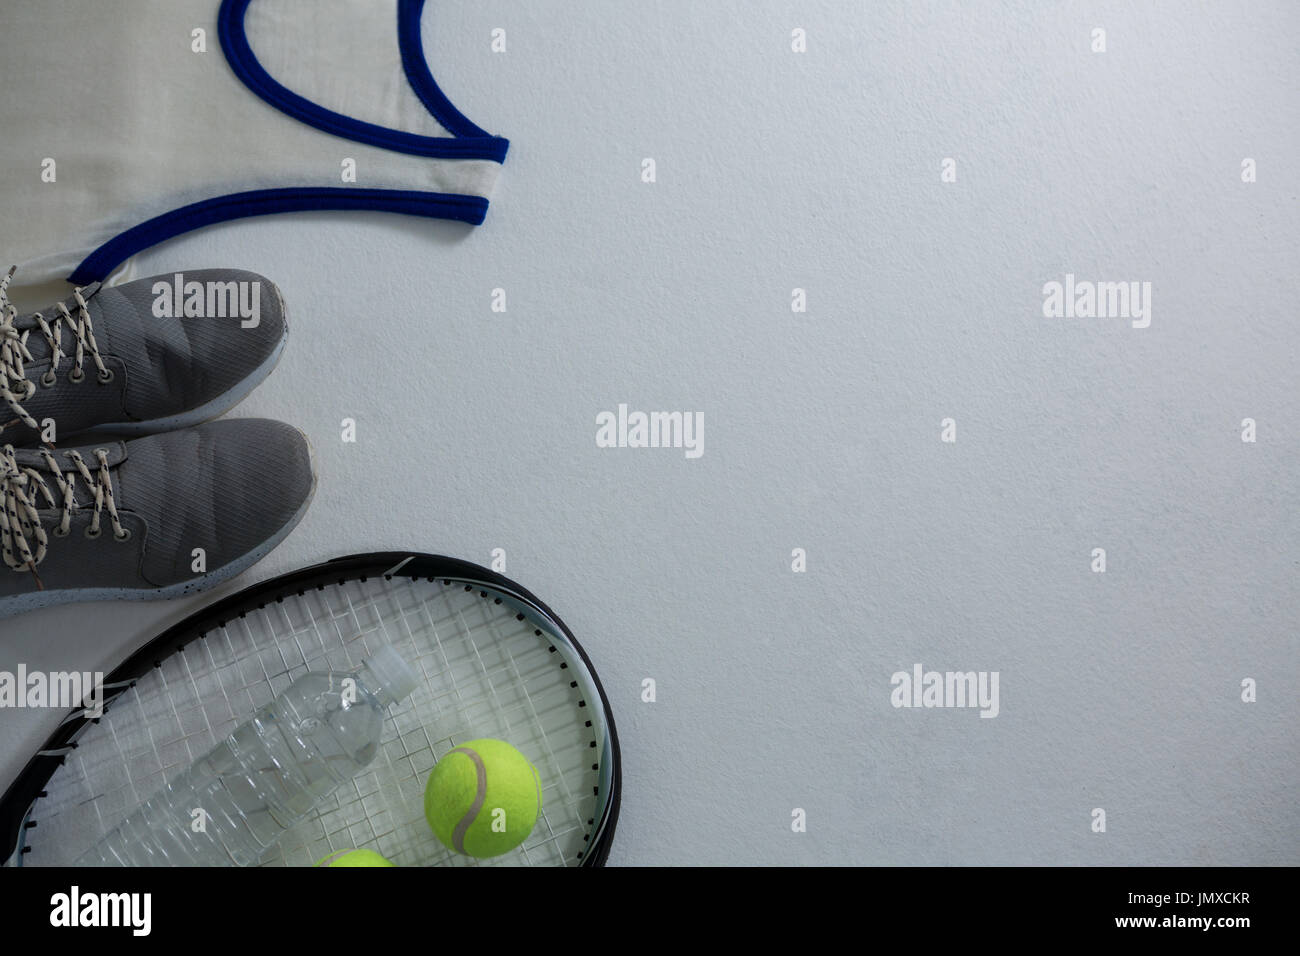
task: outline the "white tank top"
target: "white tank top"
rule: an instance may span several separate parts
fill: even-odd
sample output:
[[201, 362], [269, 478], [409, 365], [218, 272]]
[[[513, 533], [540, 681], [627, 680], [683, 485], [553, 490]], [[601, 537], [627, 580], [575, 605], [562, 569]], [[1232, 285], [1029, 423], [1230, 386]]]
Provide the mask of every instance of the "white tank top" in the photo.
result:
[[[64, 279], [80, 285], [103, 279], [136, 253], [164, 239], [214, 222], [285, 211], [332, 209], [382, 210], [480, 224], [508, 142], [485, 132], [456, 110], [436, 84], [424, 56], [420, 27], [425, 0], [45, 0], [7, 5], [0, 19], [0, 64], [5, 82], [0, 101], [0, 168], [6, 172], [0, 194], [0, 269], [17, 263], [16, 287]], [[356, 181], [344, 180], [351, 165]]]

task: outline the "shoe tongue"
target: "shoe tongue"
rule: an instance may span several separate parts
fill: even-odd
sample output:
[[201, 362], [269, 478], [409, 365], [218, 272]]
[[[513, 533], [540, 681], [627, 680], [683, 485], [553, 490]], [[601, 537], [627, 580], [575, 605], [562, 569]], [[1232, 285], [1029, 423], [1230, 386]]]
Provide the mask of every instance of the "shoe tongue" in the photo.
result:
[[[117, 467], [128, 458], [124, 442], [115, 441], [97, 445], [79, 446], [74, 449], [46, 449], [54, 459], [64, 477], [64, 481], [72, 480], [74, 484], [74, 494], [79, 507], [92, 506], [94, 499], [94, 486], [98, 486], [98, 474], [101, 467], [95, 451], [101, 448], [105, 450], [117, 498]], [[15, 449], [14, 457], [20, 467], [30, 468], [39, 473], [60, 506], [63, 502], [58, 487], [39, 448]], [[83, 475], [66, 453], [71, 450], [78, 451], [94, 481], [93, 486], [87, 486]], [[29, 485], [29, 496], [39, 509], [49, 508], [49, 502], [37, 491], [33, 491]]]
[[[47, 306], [28, 312], [19, 313], [15, 321], [15, 327], [19, 329], [36, 328], [37, 324], [35, 316], [39, 314], [52, 323], [54, 319], [62, 316], [57, 306], [61, 302], [74, 317], [78, 307], [74, 294], [70, 294], [65, 297]], [[102, 287], [101, 282], [94, 282], [86, 286], [77, 288], [83, 300], [89, 304]]]
[[[41, 315], [52, 328], [56, 320], [62, 320], [62, 314], [55, 303], [35, 311], [20, 315], [15, 319], [14, 326], [18, 332], [32, 331], [27, 340], [27, 347], [32, 357], [28, 365], [39, 365], [47, 363], [51, 355], [51, 349], [44, 335], [40, 333], [36, 315]], [[101, 283], [95, 282], [80, 288], [81, 295], [89, 307], [93, 298], [101, 290]], [[75, 349], [75, 335], [71, 335], [69, 330], [65, 328], [62, 335], [64, 350], [69, 353]], [[60, 300], [75, 320], [79, 307], [73, 295]]]

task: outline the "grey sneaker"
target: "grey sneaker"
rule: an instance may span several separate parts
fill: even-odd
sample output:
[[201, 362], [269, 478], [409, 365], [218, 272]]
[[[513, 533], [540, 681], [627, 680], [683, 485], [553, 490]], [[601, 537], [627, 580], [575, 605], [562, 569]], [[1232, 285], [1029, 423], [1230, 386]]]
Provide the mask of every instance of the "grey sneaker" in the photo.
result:
[[294, 427], [262, 419], [230, 419], [149, 437], [66, 448], [0, 449], [0, 539], [5, 567], [0, 567], [0, 617], [53, 604], [74, 601], [169, 598], [197, 592], [231, 578], [257, 562], [284, 539], [304, 514], [314, 491], [315, 477], [307, 438]]
[[72, 436], [100, 433], [142, 435], [190, 426], [220, 415], [238, 403], [271, 372], [281, 354], [287, 333], [285, 309], [276, 285], [258, 274], [236, 270], [201, 270], [151, 277], [108, 288], [95, 284], [77, 289], [69, 299], [38, 312], [20, 316], [6, 295], [13, 269], [0, 279], [0, 444], [62, 443]]

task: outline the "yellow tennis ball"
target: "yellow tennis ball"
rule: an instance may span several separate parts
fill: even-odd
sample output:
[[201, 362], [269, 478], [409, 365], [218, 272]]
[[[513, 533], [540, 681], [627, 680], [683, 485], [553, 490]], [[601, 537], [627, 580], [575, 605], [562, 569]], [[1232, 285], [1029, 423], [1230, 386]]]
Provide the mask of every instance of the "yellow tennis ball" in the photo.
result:
[[367, 849], [353, 849], [351, 850], [341, 850], [323, 858], [316, 863], [316, 867], [391, 867], [395, 865], [375, 851]]
[[507, 742], [493, 739], [477, 739], [456, 747], [436, 764], [429, 776], [424, 799], [425, 815], [434, 833], [443, 844], [453, 851], [478, 858], [498, 856], [519, 846], [532, 831], [542, 807], [542, 791], [537, 771], [524, 755]]

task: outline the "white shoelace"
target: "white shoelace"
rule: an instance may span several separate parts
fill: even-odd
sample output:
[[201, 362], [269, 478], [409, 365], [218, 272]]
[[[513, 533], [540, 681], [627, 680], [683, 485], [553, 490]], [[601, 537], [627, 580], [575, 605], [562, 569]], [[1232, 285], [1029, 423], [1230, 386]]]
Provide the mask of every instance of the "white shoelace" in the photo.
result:
[[131, 535], [120, 522], [114, 498], [107, 450], [100, 448], [93, 451], [100, 469], [93, 473], [79, 452], [70, 450], [61, 454], [73, 463], [66, 476], [51, 452], [44, 448], [38, 449], [46, 470], [53, 478], [59, 494], [52, 492], [42, 473], [37, 468], [18, 463], [13, 445], [5, 445], [0, 453], [0, 544], [6, 565], [16, 571], [31, 571], [35, 576], [35, 569], [45, 556], [48, 536], [40, 521], [37, 502], [43, 497], [49, 508], [61, 508], [61, 518], [53, 534], [59, 537], [69, 534], [72, 512], [79, 508], [75, 494], [75, 471], [94, 495], [94, 513], [86, 534], [93, 539], [101, 533], [101, 512], [106, 509], [116, 539], [125, 542]]
[[[34, 361], [26, 343], [32, 330], [18, 331], [15, 327], [17, 310], [8, 299], [7, 290], [17, 267], [11, 267], [7, 275], [0, 279], [0, 399], [7, 403], [17, 420], [34, 429], [39, 429], [38, 423], [21, 405], [36, 391], [36, 385], [25, 378], [25, 363]], [[42, 377], [42, 384], [48, 387], [55, 383], [55, 374], [66, 355], [61, 345], [65, 321], [76, 341], [73, 367], [68, 379], [76, 384], [84, 378], [84, 359], [88, 351], [102, 383], [111, 380], [112, 374], [105, 366], [99, 352], [88, 307], [79, 287], [72, 292], [77, 314], [75, 319], [63, 301], [54, 306], [60, 313], [51, 326], [40, 312], [32, 315], [51, 350], [51, 367]], [[4, 429], [11, 422], [0, 425], [0, 432]]]

